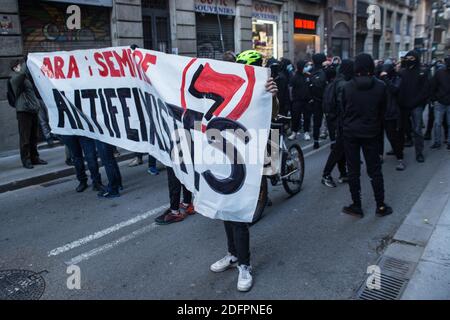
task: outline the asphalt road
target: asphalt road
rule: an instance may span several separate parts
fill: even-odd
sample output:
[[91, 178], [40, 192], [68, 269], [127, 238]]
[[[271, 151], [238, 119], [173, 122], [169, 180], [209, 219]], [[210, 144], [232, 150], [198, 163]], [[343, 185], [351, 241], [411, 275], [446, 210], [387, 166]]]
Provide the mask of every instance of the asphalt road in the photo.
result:
[[[374, 217], [375, 207], [369, 182], [364, 171], [362, 181], [365, 218], [358, 220], [340, 213], [342, 206], [350, 202], [348, 185], [340, 185], [334, 189], [325, 188], [319, 181], [329, 148], [323, 146], [317, 153], [306, 147], [306, 173], [302, 192], [290, 199], [280, 185], [269, 189], [274, 206], [266, 208], [263, 219], [251, 228], [251, 248], [254, 271], [254, 287], [249, 293], [241, 293], [236, 290], [237, 270], [229, 270], [220, 274], [209, 272], [209, 265], [226, 254], [226, 238], [221, 221], [214, 221], [197, 214], [180, 223], [167, 226], [154, 226], [153, 219], [168, 203], [167, 183], [165, 170], [156, 178], [145, 173], [145, 166], [130, 168], [121, 166], [125, 188], [121, 197], [111, 200], [97, 198], [95, 192], [89, 190], [81, 194], [73, 192], [77, 183], [74, 176], [49, 183], [0, 194], [0, 269], [25, 269], [37, 272], [45, 271], [46, 289], [42, 299], [309, 299], [350, 299], [362, 281], [368, 266], [374, 263], [381, 252], [429, 181], [434, 171], [445, 159], [440, 155], [448, 150], [430, 151], [427, 142], [426, 151], [427, 160], [423, 165], [415, 162], [412, 148], [406, 149], [407, 171], [395, 172], [395, 159], [387, 156], [384, 166], [386, 201], [394, 208], [395, 214], [384, 218]], [[74, 263], [81, 268], [81, 289], [68, 290], [67, 285], [67, 265]]]

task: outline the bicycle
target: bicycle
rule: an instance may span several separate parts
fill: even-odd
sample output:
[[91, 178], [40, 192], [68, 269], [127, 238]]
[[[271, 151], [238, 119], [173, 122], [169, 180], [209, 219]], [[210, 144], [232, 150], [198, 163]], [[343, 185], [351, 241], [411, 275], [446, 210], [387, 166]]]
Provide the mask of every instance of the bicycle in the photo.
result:
[[261, 219], [263, 212], [268, 203], [268, 184], [267, 180], [270, 180], [272, 186], [276, 186], [281, 182], [286, 192], [292, 196], [300, 192], [304, 177], [305, 168], [304, 163], [304, 156], [300, 145], [294, 142], [288, 148], [284, 140], [285, 124], [291, 120], [291, 117], [287, 117], [279, 114], [274, 120], [271, 125], [271, 130], [279, 130], [278, 158], [277, 161], [279, 165], [276, 168], [276, 173], [269, 175], [263, 175], [257, 204], [253, 218], [252, 225]]

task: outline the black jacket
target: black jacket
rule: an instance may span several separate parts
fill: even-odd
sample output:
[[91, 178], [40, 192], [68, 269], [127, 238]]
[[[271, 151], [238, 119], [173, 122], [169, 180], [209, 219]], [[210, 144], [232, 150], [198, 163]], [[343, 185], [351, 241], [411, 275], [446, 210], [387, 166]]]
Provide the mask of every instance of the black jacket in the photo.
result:
[[35, 89], [32, 81], [32, 77], [28, 70], [27, 66], [24, 62], [20, 72], [13, 72], [13, 73], [10, 79], [11, 87], [13, 91], [16, 98], [15, 107], [17, 112], [24, 112], [33, 113], [37, 114], [40, 108], [40, 104], [38, 98], [37, 98]]
[[386, 77], [381, 78], [386, 85], [387, 93], [387, 99], [386, 110], [384, 116], [384, 120], [400, 120], [400, 107], [398, 103], [398, 97], [399, 89], [401, 85], [401, 78], [396, 74], [391, 77], [392, 78]]
[[325, 88], [327, 84], [327, 79], [326, 74], [322, 68], [319, 68], [315, 67], [312, 71], [310, 76], [309, 79], [309, 90], [313, 100], [318, 103], [322, 102], [325, 89]]
[[446, 68], [437, 71], [431, 81], [431, 92], [432, 100], [440, 103], [444, 105], [450, 105], [450, 70]]
[[343, 90], [342, 102], [343, 106], [343, 132], [345, 137], [366, 138], [373, 138], [378, 136], [382, 133], [383, 121], [386, 105], [386, 85], [381, 81], [372, 76], [358, 76], [346, 83]]
[[348, 82], [342, 74], [338, 74], [336, 78], [332, 84], [334, 89], [334, 100], [335, 106], [334, 108], [335, 112], [327, 114], [326, 121], [327, 119], [327, 124], [330, 135], [330, 137], [334, 137], [336, 135], [342, 135], [343, 121], [343, 108], [342, 104], [343, 96], [343, 91], [346, 84]]
[[429, 79], [428, 72], [424, 70], [419, 67], [416, 67], [412, 69], [405, 69], [400, 72], [400, 76], [402, 80], [399, 89], [399, 103], [400, 107], [406, 110], [410, 110], [414, 109], [418, 107], [425, 106], [428, 101], [430, 94]]
[[286, 112], [290, 110], [290, 106], [289, 85], [289, 80], [286, 74], [282, 72], [280, 72], [278, 77], [273, 80], [277, 83], [278, 91], [277, 96], [279, 101], [280, 111], [281, 114], [286, 114], [288, 113]]
[[296, 72], [292, 79], [291, 80], [290, 85], [292, 88], [292, 101], [304, 103], [304, 104], [308, 103], [311, 99], [311, 97], [308, 86], [308, 77], [306, 76], [301, 72]]

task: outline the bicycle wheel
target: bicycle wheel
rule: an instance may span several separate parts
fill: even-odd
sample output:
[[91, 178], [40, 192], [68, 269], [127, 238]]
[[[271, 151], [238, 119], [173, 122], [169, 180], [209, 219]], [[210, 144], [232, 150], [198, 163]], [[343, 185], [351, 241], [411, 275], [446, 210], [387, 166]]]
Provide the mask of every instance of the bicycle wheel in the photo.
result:
[[264, 210], [267, 204], [268, 200], [268, 188], [267, 179], [264, 175], [262, 178], [260, 190], [257, 204], [253, 218], [251, 225], [252, 224], [253, 224], [260, 220], [262, 216]]
[[292, 144], [288, 149], [288, 151], [283, 152], [282, 158], [281, 169], [282, 182], [283, 186], [287, 193], [291, 195], [296, 194], [301, 191], [301, 187], [303, 182], [305, 169], [303, 152], [298, 144]]

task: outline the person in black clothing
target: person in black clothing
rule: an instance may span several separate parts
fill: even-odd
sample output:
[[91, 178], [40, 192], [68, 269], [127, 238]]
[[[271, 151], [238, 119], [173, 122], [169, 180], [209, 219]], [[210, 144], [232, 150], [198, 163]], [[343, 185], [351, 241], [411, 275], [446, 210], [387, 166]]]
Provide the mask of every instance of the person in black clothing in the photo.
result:
[[279, 71], [278, 75], [274, 79], [275, 83], [276, 83], [279, 90], [277, 96], [279, 103], [280, 110], [280, 114], [287, 115], [289, 110], [291, 109], [291, 104], [289, 92], [290, 72], [288, 68], [291, 64], [290, 60], [282, 58], [279, 64]]
[[355, 75], [353, 79], [345, 84], [343, 91], [343, 128], [345, 156], [348, 168], [349, 186], [353, 203], [343, 208], [344, 213], [359, 217], [363, 217], [361, 198], [360, 173], [361, 165], [360, 153], [362, 149], [368, 173], [373, 189], [376, 202], [376, 215], [381, 216], [392, 214], [392, 209], [384, 203], [384, 185], [382, 171], [381, 160], [378, 155], [379, 145], [379, 137], [382, 133], [383, 120], [386, 107], [386, 85], [374, 77], [374, 63], [372, 57], [368, 54], [363, 53], [356, 56], [354, 68]]
[[332, 171], [337, 163], [340, 174], [338, 182], [343, 183], [348, 181], [346, 162], [345, 158], [343, 134], [342, 119], [342, 95], [345, 84], [352, 79], [354, 65], [352, 60], [344, 59], [338, 69], [338, 74], [334, 82], [330, 84], [329, 83], [330, 89], [334, 91], [333, 96], [334, 107], [326, 116], [328, 129], [331, 142], [331, 151], [323, 171], [322, 184], [329, 187], [337, 187], [331, 175]]
[[[392, 147], [392, 152], [387, 153], [390, 155], [392, 154], [396, 156], [398, 163], [395, 170], [402, 171], [406, 168], [403, 159], [404, 157], [403, 152], [405, 135], [401, 121], [401, 117], [400, 108], [398, 104], [398, 94], [401, 83], [401, 79], [395, 71], [395, 66], [391, 63], [385, 63], [380, 74], [380, 79], [386, 84], [387, 92], [387, 102], [386, 111], [384, 115], [384, 128], [388, 139]], [[381, 143], [384, 145], [384, 135]]]
[[[176, 176], [175, 173], [171, 167], [167, 167], [167, 172], [169, 192], [170, 204], [170, 208], [165, 211], [164, 213], [156, 218], [155, 219], [156, 224], [165, 225], [177, 222], [183, 221], [187, 216], [195, 214], [195, 210], [192, 201], [192, 194], [180, 181]], [[183, 191], [183, 202], [180, 203], [181, 195], [181, 191]]]
[[[446, 115], [447, 126], [450, 126], [450, 55], [445, 58], [445, 67], [437, 71], [431, 81], [431, 86], [432, 100], [436, 102], [434, 109], [434, 143], [431, 148], [439, 149], [441, 146], [442, 123]], [[447, 149], [450, 150], [450, 142], [447, 138]]]
[[327, 83], [326, 75], [323, 69], [323, 65], [326, 60], [326, 56], [322, 53], [318, 53], [311, 56], [314, 64], [313, 69], [311, 72], [309, 87], [313, 102], [307, 105], [305, 113], [304, 125], [305, 129], [305, 136], [309, 136], [310, 128], [311, 117], [313, 117], [313, 129], [314, 149], [318, 149], [320, 147], [319, 143], [320, 129], [322, 124], [323, 116], [322, 103], [324, 91]]
[[304, 73], [306, 72], [305, 67], [307, 62], [303, 60], [297, 61], [297, 70], [294, 76], [291, 80], [290, 83], [292, 95], [292, 105], [291, 109], [292, 121], [291, 128], [292, 132], [288, 139], [292, 140], [296, 139], [298, 132], [300, 131], [301, 117], [305, 118], [305, 108], [310, 101], [311, 101], [311, 97], [309, 93], [308, 82], [308, 76]]
[[416, 160], [421, 163], [425, 161], [423, 154], [424, 144], [424, 138], [422, 130], [423, 118], [423, 112], [429, 96], [429, 86], [428, 73], [420, 67], [420, 56], [418, 52], [414, 50], [407, 52], [404, 58], [404, 64], [405, 68], [399, 73], [402, 80], [399, 88], [398, 99], [400, 107], [402, 110], [402, 126], [405, 130], [409, 130], [409, 119], [411, 119], [412, 130], [414, 135], [414, 140], [416, 155]]

